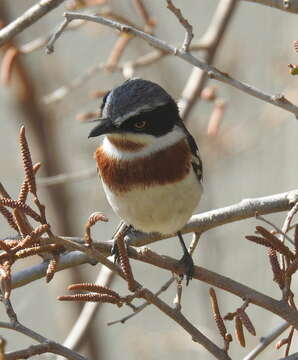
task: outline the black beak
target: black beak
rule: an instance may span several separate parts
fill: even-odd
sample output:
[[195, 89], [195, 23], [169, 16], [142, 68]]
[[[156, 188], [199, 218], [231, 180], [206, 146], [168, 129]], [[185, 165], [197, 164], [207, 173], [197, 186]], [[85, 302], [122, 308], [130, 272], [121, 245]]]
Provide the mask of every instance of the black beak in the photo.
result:
[[103, 118], [101, 119], [97, 119], [93, 121], [99, 121], [99, 124], [94, 128], [93, 128], [89, 134], [88, 138], [93, 137], [99, 136], [101, 135], [115, 132], [116, 128], [113, 124], [111, 120], [107, 118]]

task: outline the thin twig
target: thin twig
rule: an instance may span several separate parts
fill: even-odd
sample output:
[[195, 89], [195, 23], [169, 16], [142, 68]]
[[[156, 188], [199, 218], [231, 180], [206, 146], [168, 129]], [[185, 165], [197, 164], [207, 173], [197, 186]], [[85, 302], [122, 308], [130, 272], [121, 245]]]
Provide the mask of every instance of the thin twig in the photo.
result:
[[260, 338], [260, 343], [248, 354], [242, 359], [245, 360], [253, 360], [262, 352], [280, 335], [290, 326], [287, 322], [284, 322], [278, 326], [272, 331], [271, 331], [269, 335]]
[[[235, 12], [238, 1], [236, 0], [221, 0], [218, 4], [207, 30], [200, 40], [201, 44], [204, 44], [204, 61], [211, 66], [213, 62], [220, 44], [222, 41], [226, 32], [231, 19]], [[191, 109], [198, 100], [206, 84], [208, 78], [208, 74], [200, 68], [195, 67], [192, 71], [185, 85], [178, 103], [182, 119], [186, 121]]]
[[[69, 359], [74, 360], [86, 360], [86, 358], [75, 352], [66, 348], [66, 347], [55, 342], [51, 341], [45, 337], [28, 328], [18, 322], [14, 322], [8, 323], [4, 322], [0, 322], [0, 328], [4, 328], [13, 330], [21, 333], [33, 339], [42, 344], [46, 344], [50, 343], [52, 349], [55, 349], [56, 353], [60, 354]], [[11, 358], [6, 357], [8, 358], [6, 359], [17, 359], [16, 357], [12, 357], [15, 355], [11, 354], [10, 353], [11, 357]]]
[[[133, 313], [128, 315], [124, 317], [119, 320], [113, 321], [108, 323], [108, 325], [113, 325], [119, 323], [124, 323], [128, 320], [136, 315], [146, 308], [146, 307], [151, 304], [147, 301], [142, 304], [136, 308], [135, 308]], [[199, 233], [194, 233], [193, 238], [189, 247], [188, 252], [192, 255], [198, 245], [201, 234]], [[154, 294], [158, 297], [161, 293], [166, 291], [175, 280], [175, 275], [172, 275], [170, 279], [165, 283], [161, 286], [161, 288]]]
[[79, 359], [79, 357], [75, 356], [70, 356], [69, 353], [64, 350], [61, 350], [57, 343], [53, 342], [47, 342], [40, 344], [36, 345], [32, 345], [25, 349], [12, 352], [9, 352], [5, 354], [5, 360], [9, 360], [26, 359], [36, 355], [40, 355], [45, 353], [49, 353], [58, 354], [62, 356], [68, 355], [68, 359]]
[[258, 219], [266, 223], [276, 230], [276, 232], [284, 236], [290, 243], [294, 245], [294, 243], [292, 239], [286, 234], [277, 226], [273, 223], [264, 217], [257, 213], [256, 214], [256, 219]]
[[185, 29], [186, 32], [184, 42], [183, 40], [182, 48], [181, 46], [182, 51], [187, 52], [189, 51], [189, 47], [194, 35], [193, 34], [193, 27], [183, 15], [181, 11], [181, 10], [174, 6], [173, 2], [171, 0], [167, 0], [167, 7], [170, 11], [174, 13], [174, 14]]
[[170, 45], [164, 41], [131, 26], [104, 17], [70, 12], [63, 13], [65, 18], [51, 38], [47, 46], [48, 53], [54, 52], [54, 44], [61, 35], [69, 23], [70, 22], [77, 19], [81, 19], [97, 23], [114, 28], [120, 31], [128, 32], [143, 39], [151, 45], [157, 48], [171, 53], [196, 67], [206, 71], [209, 77], [230, 85], [231, 86], [252, 96], [279, 107], [292, 113], [298, 118], [298, 107], [285, 98], [282, 94], [274, 95], [266, 93], [250, 85], [235, 79], [229, 75], [221, 71], [201, 60], [195, 57], [189, 53]]
[[11, 40], [15, 36], [34, 23], [49, 12], [58, 6], [63, 3], [64, 0], [40, 0], [39, 2], [28, 9], [25, 13], [20, 16], [15, 20], [0, 30], [0, 46], [1, 46]]
[[[139, 313], [143, 310], [148, 306], [150, 305], [150, 302], [147, 301], [145, 302], [136, 308], [135, 307], [134, 312], [118, 320], [107, 323], [108, 326], [120, 323], [124, 324], [125, 322]], [[158, 291], [154, 293], [155, 296], [159, 296], [162, 292], [165, 292], [174, 281], [174, 276], [172, 276], [166, 283], [162, 285], [162, 286]]]

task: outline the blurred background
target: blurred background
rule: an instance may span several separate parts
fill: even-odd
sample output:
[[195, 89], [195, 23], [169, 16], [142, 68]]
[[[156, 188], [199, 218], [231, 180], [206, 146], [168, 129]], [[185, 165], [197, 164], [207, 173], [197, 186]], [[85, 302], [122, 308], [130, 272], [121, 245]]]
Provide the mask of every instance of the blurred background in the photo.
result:
[[[297, 188], [298, 177], [297, 166], [297, 121], [293, 115], [214, 80], [202, 81], [200, 73], [192, 75], [192, 83], [198, 88], [196, 92], [185, 89], [193, 72], [191, 65], [173, 56], [163, 56], [151, 62], [142, 56], [156, 51], [140, 39], [123, 37], [113, 30], [96, 24], [73, 23], [73, 29], [65, 32], [58, 42], [54, 53], [47, 56], [44, 46], [39, 47], [62, 19], [63, 11], [70, 9], [101, 14], [127, 22], [151, 32], [172, 44], [180, 45], [184, 37], [184, 30], [176, 18], [166, 7], [166, 0], [142, 0], [148, 15], [141, 15], [136, 1], [88, 0], [66, 2], [16, 37], [11, 44], [23, 50], [15, 58], [11, 69], [5, 68], [5, 62], [9, 61], [8, 46], [1, 49], [2, 63], [0, 95], [1, 116], [0, 147], [1, 180], [12, 197], [16, 197], [24, 176], [18, 146], [18, 132], [21, 125], [25, 125], [33, 159], [42, 163], [39, 188], [40, 198], [47, 206], [48, 217], [56, 234], [71, 236], [82, 236], [88, 216], [95, 211], [103, 211], [111, 221], [93, 227], [94, 240], [103, 241], [110, 239], [119, 221], [108, 205], [96, 174], [93, 154], [99, 143], [99, 138], [88, 140], [87, 136], [92, 126], [81, 121], [96, 116], [104, 93], [133, 75], [160, 83], [183, 107], [182, 94], [193, 97], [185, 115], [185, 122], [198, 142], [204, 166], [204, 195], [197, 212], [203, 212], [232, 204], [246, 198], [275, 194]], [[245, 1], [241, 1], [231, 10], [227, 23], [220, 33], [218, 44], [211, 49], [195, 51], [198, 57], [212, 61], [216, 67], [236, 78], [272, 94], [282, 93], [290, 100], [297, 104], [297, 80], [289, 74], [287, 64], [298, 62], [298, 57], [293, 48], [293, 41], [297, 39], [297, 20], [295, 15]], [[90, 359], [181, 359], [212, 359], [211, 355], [155, 308], [149, 307], [125, 323], [107, 326], [107, 322], [119, 319], [132, 311], [127, 306], [120, 309], [108, 304], [100, 307], [78, 351]], [[203, 234], [194, 256], [195, 263], [236, 280], [274, 297], [280, 298], [278, 286], [272, 283], [272, 275], [265, 249], [244, 240], [244, 236], [253, 233], [258, 220], [252, 219], [220, 227]], [[48, 286], [43, 279], [13, 291], [12, 302], [21, 323], [62, 344], [78, 315], [82, 304], [63, 303], [56, 301], [56, 297], [66, 293], [67, 284], [80, 281], [95, 282], [100, 266], [84, 265], [73, 269], [57, 273]], [[189, 287], [183, 290], [182, 310], [185, 316], [206, 335], [221, 346], [221, 340], [212, 317], [207, 285], [193, 280]], [[193, 26], [195, 36], [192, 44], [198, 44], [208, 29], [214, 16], [227, 1], [176, 0], [175, 4]], [[248, 310], [257, 332], [257, 336], [246, 335], [247, 346], [244, 350], [234, 340], [230, 354], [233, 359], [241, 359], [267, 334], [282, 321], [270, 313], [251, 305]], [[154, 292], [171, 276], [165, 271], [143, 264], [132, 262], [137, 280]], [[10, 22], [36, 2], [32, 0], [1, 1], [0, 20], [3, 24]], [[167, 239], [148, 246], [158, 253], [180, 258], [181, 254], [177, 239]], [[34, 342], [24, 336], [1, 329], [0, 333], [8, 340], [7, 350], [17, 350]], [[222, 314], [233, 311], [243, 303], [239, 299], [218, 289], [217, 293]], [[272, 344], [259, 358], [266, 359], [282, 358], [283, 350], [277, 351]], [[37, 256], [18, 263], [15, 271], [39, 262]], [[123, 294], [128, 293], [123, 281], [116, 279], [111, 287]], [[266, 217], [280, 227], [285, 217], [284, 213]], [[171, 304], [176, 290], [172, 287], [161, 297]], [[11, 233], [4, 220], [0, 218], [1, 237]], [[51, 177], [67, 173], [66, 180]], [[297, 351], [297, 343], [294, 338], [292, 352]], [[1, 306], [1, 320], [7, 316]], [[233, 333], [233, 323], [227, 325]]]

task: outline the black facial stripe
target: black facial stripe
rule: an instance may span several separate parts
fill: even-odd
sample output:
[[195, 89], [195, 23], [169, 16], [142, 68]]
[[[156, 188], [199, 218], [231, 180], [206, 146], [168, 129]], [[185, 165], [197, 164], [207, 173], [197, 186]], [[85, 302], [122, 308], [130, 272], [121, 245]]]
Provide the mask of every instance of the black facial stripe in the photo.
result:
[[[178, 110], [177, 105], [173, 102], [169, 102], [168, 104], [161, 106], [150, 111], [143, 112], [124, 121], [121, 125], [119, 129], [120, 131], [127, 132], [139, 133], [152, 135], [157, 137], [162, 136], [166, 134], [173, 129], [175, 124], [179, 123], [180, 119]], [[135, 122], [146, 121], [148, 125], [142, 129], [138, 129], [134, 126]]]

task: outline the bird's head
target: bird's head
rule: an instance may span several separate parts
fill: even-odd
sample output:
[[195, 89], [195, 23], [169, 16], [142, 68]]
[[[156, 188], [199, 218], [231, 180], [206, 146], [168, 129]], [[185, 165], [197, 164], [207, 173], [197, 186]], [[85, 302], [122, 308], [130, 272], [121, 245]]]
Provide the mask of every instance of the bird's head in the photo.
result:
[[112, 90], [105, 96], [101, 107], [102, 113], [102, 118], [95, 120], [99, 122], [97, 126], [90, 132], [89, 137], [94, 137], [102, 135], [107, 135], [112, 138], [124, 138], [130, 141], [139, 143], [148, 144], [172, 132], [175, 126], [181, 122], [177, 106], [175, 102], [169, 94], [158, 85], [150, 81], [135, 78], [125, 82]]

